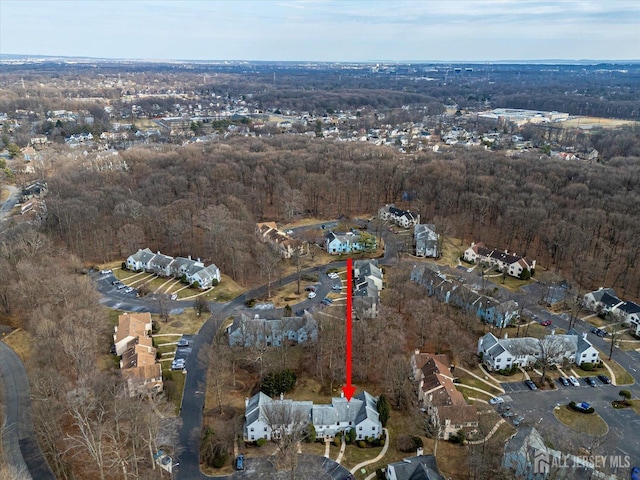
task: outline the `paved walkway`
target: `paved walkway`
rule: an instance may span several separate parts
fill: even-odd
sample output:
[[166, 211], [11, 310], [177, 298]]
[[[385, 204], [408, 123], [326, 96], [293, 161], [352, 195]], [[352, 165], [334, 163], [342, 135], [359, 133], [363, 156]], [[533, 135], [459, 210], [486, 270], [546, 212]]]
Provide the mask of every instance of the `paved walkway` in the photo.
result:
[[616, 377], [613, 371], [603, 359], [602, 362], [605, 367], [608, 371], [613, 385], [617, 385]]
[[489, 378], [497, 384], [499, 385], [502, 383], [497, 379], [489, 372], [485, 369], [482, 363], [479, 363], [478, 366], [481, 371]]
[[524, 374], [525, 378], [525, 380], [530, 380], [530, 376], [529, 375], [522, 367], [518, 367], [520, 371]]
[[386, 453], [391, 442], [391, 439], [387, 428], [383, 429], [386, 439], [385, 443], [381, 452], [378, 456], [373, 459], [363, 462], [362, 462], [351, 469], [350, 472], [354, 474], [364, 467], [368, 465], [376, 463], [382, 459]]
[[[498, 384], [498, 385], [494, 384], [472, 372], [459, 366], [454, 367], [456, 370], [460, 370], [470, 375], [475, 378], [491, 387], [496, 389], [502, 392], [503, 393], [505, 393], [504, 389]], [[488, 376], [492, 379], [493, 377]]]
[[346, 444], [345, 435], [343, 435], [341, 439], [341, 447], [338, 456], [336, 460], [336, 463], [340, 464], [344, 455]]
[[504, 419], [500, 417], [500, 419], [484, 439], [481, 440], [469, 441], [466, 443], [474, 445], [483, 443], [490, 439], [500, 426], [504, 423], [506, 423]]
[[330, 453], [330, 449], [331, 441], [327, 439], [325, 439], [325, 452], [324, 457], [329, 458]]

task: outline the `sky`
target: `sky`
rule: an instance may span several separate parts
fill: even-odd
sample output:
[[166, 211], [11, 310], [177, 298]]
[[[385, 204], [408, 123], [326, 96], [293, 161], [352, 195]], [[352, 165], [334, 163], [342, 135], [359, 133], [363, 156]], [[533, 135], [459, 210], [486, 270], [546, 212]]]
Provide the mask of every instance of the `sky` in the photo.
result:
[[217, 60], [343, 62], [412, 61], [500, 61], [557, 59], [570, 60], [640, 60], [640, 0], [241, 0], [0, 0], [0, 54], [17, 54], [160, 60]]

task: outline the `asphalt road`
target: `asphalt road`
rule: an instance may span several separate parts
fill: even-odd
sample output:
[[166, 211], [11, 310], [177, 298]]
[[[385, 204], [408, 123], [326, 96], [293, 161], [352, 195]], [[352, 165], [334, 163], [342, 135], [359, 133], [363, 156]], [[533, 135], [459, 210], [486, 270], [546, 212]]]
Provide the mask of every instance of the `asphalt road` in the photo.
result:
[[29, 382], [26, 371], [22, 362], [12, 349], [3, 342], [0, 342], [0, 381], [3, 385], [1, 390], [6, 418], [6, 427], [2, 434], [3, 450], [7, 463], [15, 468], [17, 472], [28, 472], [34, 480], [56, 480], [39, 446], [33, 425]]
[[[514, 392], [508, 392], [501, 396], [505, 399], [505, 404], [495, 407], [499, 411], [509, 405], [516, 416], [521, 415], [526, 417], [520, 427], [544, 425], [556, 427], [561, 425], [552, 413], [556, 405], [565, 405], [572, 401], [579, 403], [584, 401], [590, 404], [609, 426], [610, 431], [607, 437], [606, 443], [597, 447], [593, 454], [602, 455], [630, 455], [632, 465], [640, 464], [640, 416], [630, 409], [616, 410], [611, 406], [611, 402], [620, 398], [618, 394], [621, 388], [613, 385], [605, 385], [596, 380], [598, 385], [594, 387], [587, 386], [583, 380], [579, 379], [580, 383], [579, 387], [570, 386], [566, 387], [559, 385], [556, 390], [548, 391], [531, 391], [527, 389]], [[591, 438], [596, 441], [597, 437], [589, 437], [584, 434], [581, 438], [584, 446], [588, 449]]]
[[4, 185], [3, 188], [6, 188], [10, 193], [10, 195], [7, 199], [0, 207], [0, 222], [4, 221], [9, 213], [19, 201], [21, 195], [21, 191], [16, 187], [12, 185]]

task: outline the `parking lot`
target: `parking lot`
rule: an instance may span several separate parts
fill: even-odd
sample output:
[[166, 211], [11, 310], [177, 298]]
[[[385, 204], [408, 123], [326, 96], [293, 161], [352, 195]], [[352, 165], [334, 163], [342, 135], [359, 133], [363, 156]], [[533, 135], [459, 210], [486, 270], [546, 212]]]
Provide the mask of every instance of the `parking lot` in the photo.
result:
[[513, 382], [509, 383], [502, 383], [500, 384], [503, 389], [504, 389], [505, 393], [512, 393], [526, 391], [530, 391], [530, 389], [523, 383], [525, 382]]

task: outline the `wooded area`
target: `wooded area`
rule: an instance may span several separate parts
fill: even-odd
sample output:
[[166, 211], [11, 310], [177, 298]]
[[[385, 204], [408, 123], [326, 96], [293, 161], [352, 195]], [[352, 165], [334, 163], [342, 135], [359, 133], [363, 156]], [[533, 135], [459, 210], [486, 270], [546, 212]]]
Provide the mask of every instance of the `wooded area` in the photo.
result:
[[[626, 299], [640, 296], [640, 279], [636, 274], [640, 249], [637, 240], [640, 229], [640, 166], [635, 158], [617, 157], [605, 164], [566, 162], [535, 155], [508, 158], [498, 152], [458, 149], [439, 154], [428, 152], [406, 157], [390, 149], [362, 144], [347, 144], [290, 136], [270, 138], [233, 138], [228, 141], [182, 149], [166, 147], [136, 148], [123, 153], [128, 171], [96, 172], [70, 165], [60, 166], [49, 182], [47, 231], [85, 262], [101, 262], [122, 258], [144, 246], [173, 255], [193, 254], [217, 265], [239, 283], [250, 284], [258, 279], [254, 261], [261, 250], [253, 232], [255, 222], [265, 220], [288, 222], [304, 216], [328, 218], [374, 215], [382, 204], [395, 202], [420, 214], [423, 220], [438, 224], [444, 234], [462, 238], [465, 245], [477, 240], [535, 258], [542, 267], [558, 271], [586, 290], [605, 285], [616, 287]], [[414, 201], [401, 203], [402, 192], [415, 192]]]

